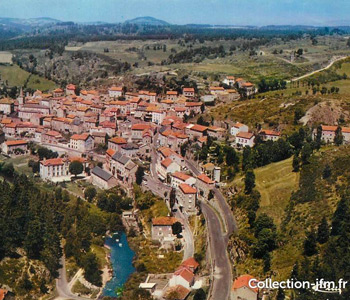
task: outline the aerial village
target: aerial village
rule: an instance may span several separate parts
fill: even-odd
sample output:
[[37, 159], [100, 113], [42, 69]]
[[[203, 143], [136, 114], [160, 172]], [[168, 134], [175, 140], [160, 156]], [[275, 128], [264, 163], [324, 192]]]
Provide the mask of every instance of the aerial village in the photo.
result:
[[[82, 90], [77, 94], [75, 85], [69, 83], [64, 89], [58, 88], [46, 94], [38, 90], [32, 94], [24, 95], [22, 91], [17, 99], [0, 99], [1, 123], [2, 132], [0, 136], [1, 150], [6, 157], [16, 157], [30, 153], [32, 145], [40, 145], [58, 153], [58, 157], [40, 160], [37, 174], [42, 180], [53, 183], [68, 182], [72, 180], [73, 175], [70, 171], [70, 164], [77, 161], [83, 165], [83, 171], [78, 175], [100, 189], [105, 190], [118, 186], [124, 189], [129, 196], [133, 196], [133, 186], [136, 182], [137, 173], [140, 167], [144, 169], [141, 187], [163, 198], [174, 214], [167, 217], [152, 218], [151, 239], [160, 243], [161, 247], [175, 249], [176, 236], [173, 232], [174, 223], [180, 223], [183, 229], [182, 246], [184, 250], [184, 261], [173, 274], [155, 275], [150, 274], [145, 282], [140, 284], [140, 288], [148, 290], [157, 300], [174, 291], [185, 300], [191, 290], [200, 288], [203, 280], [196, 274], [199, 265], [193, 256], [193, 239], [188, 222], [188, 217], [198, 213], [198, 201], [207, 201], [221, 184], [221, 168], [211, 163], [194, 165], [190, 170], [188, 163], [192, 153], [181, 156], [181, 148], [185, 143], [197, 144], [201, 148], [209, 137], [215, 140], [229, 140], [232, 146], [239, 150], [246, 146], [254, 147], [255, 138], [274, 141], [280, 139], [281, 133], [272, 129], [251, 130], [247, 125], [229, 120], [205, 126], [190, 121], [207, 110], [206, 103], [222, 98], [233, 102], [241, 98], [236, 89], [244, 89], [246, 97], [252, 95], [257, 91], [254, 85], [240, 78], [236, 79], [232, 76], [228, 76], [221, 81], [232, 88], [226, 89], [221, 86], [211, 86], [207, 95], [199, 97], [194, 88], [184, 86], [181, 93], [169, 90], [162, 96], [150, 91], [128, 91], [122, 86], [113, 86], [92, 90]], [[252, 276], [244, 275], [235, 280], [232, 287], [232, 299], [239, 299], [248, 293], [249, 299], [256, 299], [257, 289], [253, 289], [247, 284]], [[322, 138], [326, 141], [333, 141], [337, 130], [337, 126], [322, 126]], [[132, 210], [122, 213], [126, 225], [137, 223], [137, 212]], [[350, 141], [350, 129], [343, 128], [344, 141]], [[175, 191], [175, 204], [170, 204], [172, 191]]]

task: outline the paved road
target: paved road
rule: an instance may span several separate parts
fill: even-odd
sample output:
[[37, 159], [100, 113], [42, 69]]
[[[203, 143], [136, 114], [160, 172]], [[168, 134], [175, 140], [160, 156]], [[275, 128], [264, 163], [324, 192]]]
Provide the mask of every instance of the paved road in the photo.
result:
[[187, 217], [184, 216], [177, 207], [175, 207], [176, 211], [174, 214], [175, 217], [183, 221], [184, 229], [182, 233], [184, 240], [184, 251], [183, 260], [185, 260], [189, 258], [194, 256], [194, 243], [193, 234], [190, 227]]
[[[221, 212], [223, 215], [224, 221], [226, 225], [226, 236], [227, 240], [228, 238], [233, 232], [237, 230], [237, 226], [232, 211], [225, 198], [222, 194], [220, 190], [214, 187], [213, 191], [220, 207]], [[193, 160], [186, 159], [186, 163], [188, 167], [195, 175], [199, 175], [201, 173], [200, 172], [195, 162], [191, 161]]]
[[65, 262], [65, 258], [63, 255], [60, 260], [60, 262], [62, 266], [60, 270], [59, 271], [59, 276], [57, 280], [56, 278], [56, 288], [59, 296], [54, 299], [57, 300], [70, 299], [79, 300], [86, 300], [90, 298], [88, 298], [80, 297], [73, 294], [70, 289], [69, 285], [67, 281], [66, 272]]
[[[184, 255], [183, 259], [185, 260], [190, 257], [193, 257], [194, 253], [194, 245], [193, 234], [189, 224], [186, 217], [177, 209], [175, 213], [174, 212], [175, 217], [181, 220], [184, 226], [184, 229], [182, 234], [185, 242], [184, 245]], [[143, 180], [147, 182], [147, 184], [143, 186], [155, 194], [165, 199], [164, 194], [167, 193], [167, 197], [169, 196], [171, 191], [171, 187], [170, 187], [156, 179], [155, 179], [150, 176], [145, 175]]]
[[225, 236], [223, 235], [219, 219], [218, 217], [211, 207], [203, 202], [201, 202], [201, 208], [206, 220], [207, 226], [209, 233], [209, 242], [210, 252], [214, 268], [213, 277], [212, 290], [210, 299], [215, 300], [228, 300], [230, 296], [230, 292], [232, 283], [232, 278], [231, 265], [227, 253], [227, 242]]
[[313, 75], [319, 72], [329, 69], [334, 63], [338, 61], [343, 60], [349, 57], [350, 56], [343, 56], [341, 57], [333, 57], [330, 62], [327, 66], [317, 70], [311, 72], [301, 76], [287, 81], [288, 83], [290, 82], [297, 81], [301, 79], [303, 79]]
[[[223, 300], [229, 300], [232, 282], [232, 275], [231, 264], [228, 256], [227, 249], [229, 237], [233, 232], [237, 230], [237, 226], [231, 209], [227, 203], [224, 197], [219, 189], [215, 188], [213, 190], [220, 207], [220, 211], [226, 225], [226, 232], [223, 231], [219, 218], [214, 210], [209, 205], [204, 202], [200, 204], [201, 208], [206, 220], [209, 233], [209, 244], [212, 263], [214, 267], [212, 289], [211, 295], [210, 299], [214, 300], [218, 299]], [[186, 163], [189, 169], [196, 175], [200, 174], [199, 168], [197, 166], [193, 161], [187, 159]]]

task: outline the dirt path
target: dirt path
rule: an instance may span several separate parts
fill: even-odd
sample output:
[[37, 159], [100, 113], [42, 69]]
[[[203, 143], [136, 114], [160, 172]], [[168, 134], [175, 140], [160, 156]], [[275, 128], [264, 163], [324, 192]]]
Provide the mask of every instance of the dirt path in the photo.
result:
[[300, 80], [308, 77], [325, 70], [329, 69], [335, 62], [346, 59], [346, 58], [350, 57], [350, 56], [344, 56], [340, 57], [333, 57], [330, 62], [327, 66], [317, 70], [311, 72], [306, 74], [292, 79], [286, 82], [288, 83]]

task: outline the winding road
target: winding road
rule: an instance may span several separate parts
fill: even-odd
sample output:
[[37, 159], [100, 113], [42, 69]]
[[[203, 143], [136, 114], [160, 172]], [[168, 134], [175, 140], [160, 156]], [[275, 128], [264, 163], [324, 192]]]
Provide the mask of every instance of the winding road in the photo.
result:
[[343, 56], [339, 57], [333, 57], [330, 62], [327, 66], [311, 72], [306, 74], [292, 79], [287, 81], [288, 83], [300, 80], [308, 77], [325, 70], [329, 69], [335, 62], [346, 59], [346, 58], [350, 57], [350, 56]]
[[63, 300], [67, 299], [82, 300], [86, 300], [90, 298], [86, 298], [78, 296], [72, 293], [68, 281], [67, 283], [66, 271], [65, 262], [65, 258], [63, 255], [60, 260], [61, 268], [59, 271], [59, 276], [56, 280], [56, 288], [58, 293], [58, 297], [55, 298], [55, 300]]
[[[228, 242], [230, 235], [238, 229], [231, 209], [227, 203], [224, 197], [219, 189], [215, 188], [213, 190], [220, 208], [220, 213], [224, 220], [226, 231], [222, 227], [220, 223], [220, 218], [212, 207], [205, 202], [200, 203], [201, 208], [206, 220], [209, 234], [209, 241], [210, 253], [213, 266], [213, 281], [210, 299], [214, 300], [218, 299], [223, 300], [229, 300], [232, 282], [232, 269], [227, 250]], [[192, 160], [186, 159], [186, 163], [189, 169], [196, 175], [200, 174], [199, 168], [196, 165]]]

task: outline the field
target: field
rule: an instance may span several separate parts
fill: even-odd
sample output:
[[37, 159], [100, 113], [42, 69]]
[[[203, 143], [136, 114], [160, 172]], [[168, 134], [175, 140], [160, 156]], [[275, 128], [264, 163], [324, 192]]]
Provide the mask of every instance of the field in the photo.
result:
[[0, 65], [0, 76], [2, 81], [8, 84], [8, 86], [25, 86], [34, 90], [38, 89], [43, 91], [47, 91], [55, 88], [57, 86], [54, 82], [38, 76], [37, 75], [33, 75], [16, 65], [8, 66], [10, 65]]
[[255, 169], [256, 181], [256, 186], [261, 195], [260, 206], [258, 213], [266, 213], [274, 218], [276, 225], [280, 224], [286, 207], [290, 199], [292, 192], [297, 190], [299, 174], [292, 171], [292, 158], [279, 162], [270, 164], [262, 168]]
[[[142, 41], [108, 41], [90, 42], [83, 44], [71, 44], [66, 47], [66, 51], [85, 51], [92, 52], [115, 59], [115, 60], [126, 61], [132, 65], [137, 63], [138, 67], [133, 68], [132, 73], [137, 74], [148, 73], [154, 71], [177, 71], [178, 73], [185, 72], [192, 75], [202, 77], [213, 76], [217, 74], [230, 74], [253, 81], [257, 81], [262, 77], [268, 77], [290, 79], [301, 75], [326, 65], [333, 57], [337, 56], [350, 55], [350, 50], [346, 45], [346, 39], [342, 37], [331, 36], [329, 37], [317, 37], [318, 42], [317, 45], [313, 45], [310, 39], [306, 38], [298, 40], [282, 41], [278, 39], [272, 40], [269, 44], [259, 47], [256, 55], [250, 55], [249, 51], [243, 51], [237, 47], [245, 41], [241, 39], [234, 41], [219, 40], [221, 41], [205, 41], [201, 43], [198, 41], [185, 43], [183, 40], [166, 40], [158, 41], [154, 40]], [[177, 53], [181, 51], [203, 47], [217, 47], [221, 45], [223, 46], [228, 54], [224, 58], [218, 57], [209, 59], [205, 59], [199, 63], [181, 63], [174, 65], [161, 65], [161, 62], [168, 59], [169, 55]], [[291, 54], [299, 48], [303, 49], [303, 55], [300, 57], [295, 57], [291, 62]], [[237, 49], [229, 53], [231, 47], [236, 47]], [[167, 51], [162, 51], [165, 44]]]
[[0, 64], [12, 64], [12, 55], [13, 57], [12, 53], [5, 51], [0, 51]]

